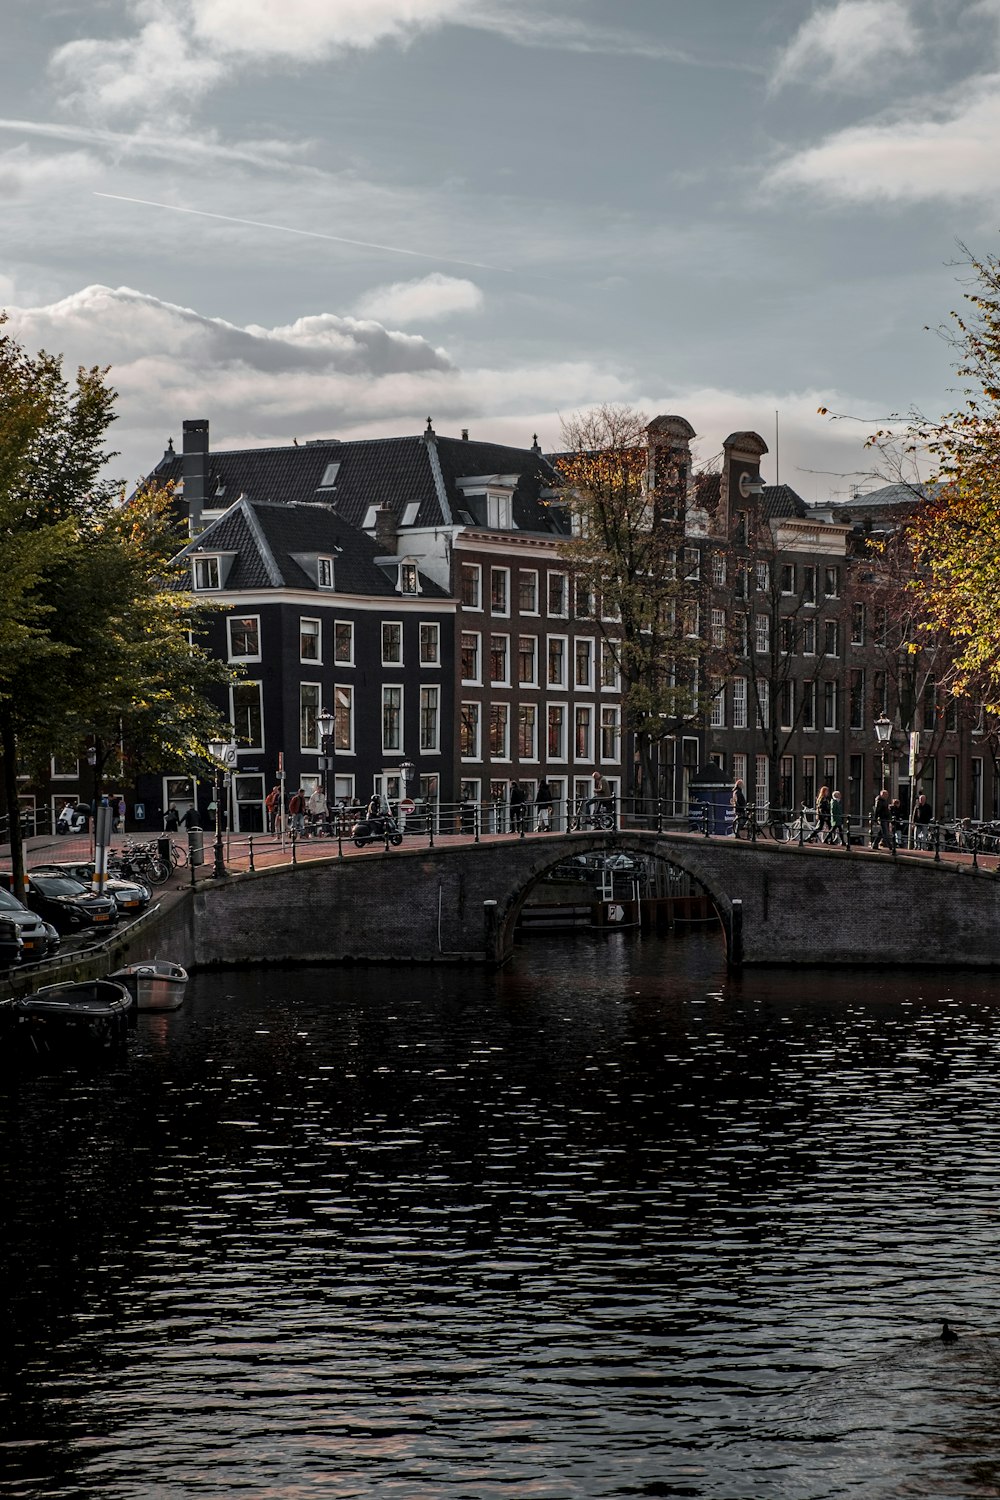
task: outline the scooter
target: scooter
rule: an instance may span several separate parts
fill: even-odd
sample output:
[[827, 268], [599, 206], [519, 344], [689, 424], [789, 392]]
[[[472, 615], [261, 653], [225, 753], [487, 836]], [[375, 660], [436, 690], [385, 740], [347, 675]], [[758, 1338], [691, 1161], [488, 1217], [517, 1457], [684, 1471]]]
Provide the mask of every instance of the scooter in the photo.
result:
[[382, 812], [376, 815], [368, 816], [353, 826], [352, 835], [355, 845], [361, 848], [372, 842], [388, 840], [394, 847], [403, 843], [403, 837], [391, 813]]

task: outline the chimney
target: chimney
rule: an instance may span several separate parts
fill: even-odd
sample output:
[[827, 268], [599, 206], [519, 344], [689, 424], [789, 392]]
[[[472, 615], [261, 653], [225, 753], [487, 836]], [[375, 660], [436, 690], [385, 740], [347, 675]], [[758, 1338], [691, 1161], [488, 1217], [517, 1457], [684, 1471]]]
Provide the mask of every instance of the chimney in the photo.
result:
[[461, 437], [463, 441], [469, 441], [469, 432], [468, 428], [461, 428]]
[[396, 517], [394, 511], [388, 505], [380, 505], [375, 512], [375, 540], [383, 555], [395, 555], [396, 551], [398, 530]]
[[208, 418], [183, 421], [183, 450], [182, 463], [183, 495], [188, 514], [188, 525], [190, 534], [195, 536], [202, 528], [202, 518], [207, 496], [208, 479], [209, 423]]

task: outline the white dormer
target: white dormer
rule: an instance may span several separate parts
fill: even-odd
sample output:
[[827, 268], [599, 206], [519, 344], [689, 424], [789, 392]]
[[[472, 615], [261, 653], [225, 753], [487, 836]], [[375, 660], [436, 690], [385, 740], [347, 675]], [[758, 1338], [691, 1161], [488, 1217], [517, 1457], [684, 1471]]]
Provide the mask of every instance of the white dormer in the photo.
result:
[[421, 593], [420, 578], [417, 561], [411, 557], [403, 557], [398, 561], [397, 591], [404, 595], [415, 596]]
[[190, 555], [192, 571], [192, 586], [195, 591], [202, 592], [221, 590], [226, 586], [231, 569], [237, 555], [235, 552], [197, 552]]

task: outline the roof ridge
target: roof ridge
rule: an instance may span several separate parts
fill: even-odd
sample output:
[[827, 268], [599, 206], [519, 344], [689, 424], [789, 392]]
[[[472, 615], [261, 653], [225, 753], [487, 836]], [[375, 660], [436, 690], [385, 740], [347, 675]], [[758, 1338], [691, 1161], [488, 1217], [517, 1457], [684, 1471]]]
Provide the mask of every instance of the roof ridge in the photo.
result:
[[243, 512], [260, 552], [268, 578], [275, 587], [280, 586], [284, 580], [269, 543], [266, 538], [258, 518], [254, 512], [254, 502], [244, 496], [237, 504]]

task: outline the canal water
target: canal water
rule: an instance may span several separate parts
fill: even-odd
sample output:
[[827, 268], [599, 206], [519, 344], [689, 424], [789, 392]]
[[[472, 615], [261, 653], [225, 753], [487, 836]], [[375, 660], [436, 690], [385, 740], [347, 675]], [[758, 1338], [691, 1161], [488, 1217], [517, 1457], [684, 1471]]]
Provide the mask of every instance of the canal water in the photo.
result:
[[[41, 1065], [2, 1068], [3, 1303], [0, 1492], [10, 1497], [134, 1500], [245, 1496], [257, 1500], [460, 1500], [662, 1496], [740, 1500], [1000, 1496], [1000, 1008], [992, 975], [787, 972], [727, 975], [715, 936], [663, 942], [619, 935], [606, 939], [534, 936], [504, 973], [420, 968], [260, 970], [196, 976], [181, 1012], [141, 1017], [126, 1059], [76, 1071]], [[958, 1327], [957, 1343], [940, 1341], [942, 1319]]]

